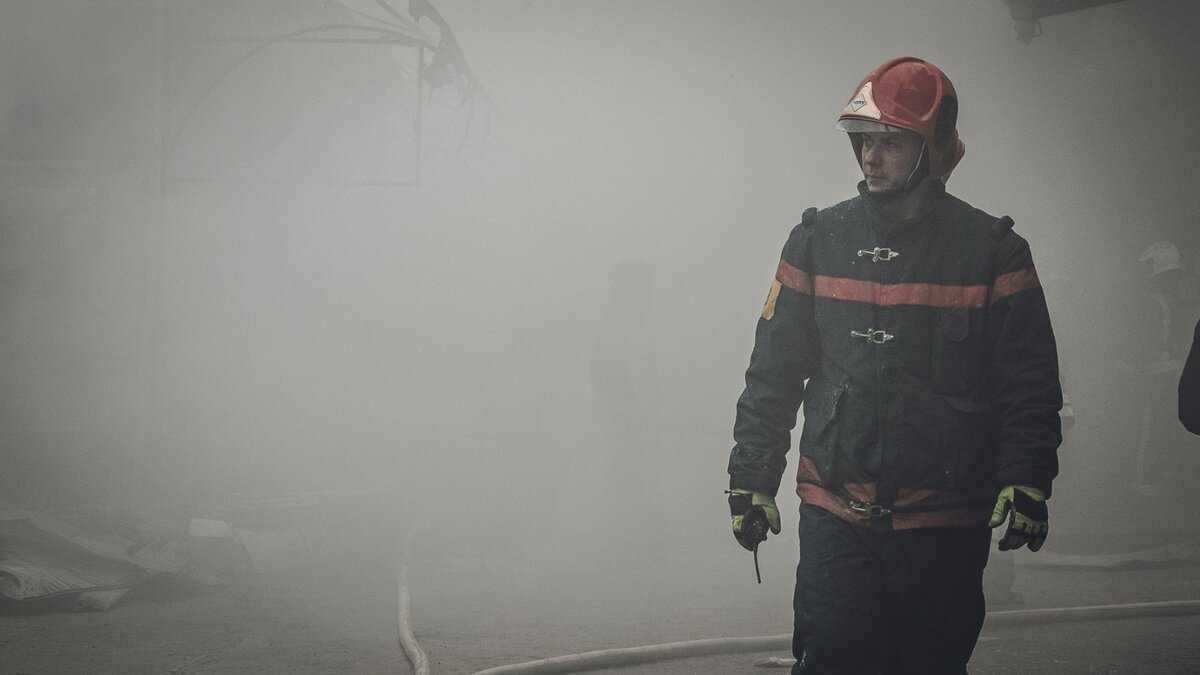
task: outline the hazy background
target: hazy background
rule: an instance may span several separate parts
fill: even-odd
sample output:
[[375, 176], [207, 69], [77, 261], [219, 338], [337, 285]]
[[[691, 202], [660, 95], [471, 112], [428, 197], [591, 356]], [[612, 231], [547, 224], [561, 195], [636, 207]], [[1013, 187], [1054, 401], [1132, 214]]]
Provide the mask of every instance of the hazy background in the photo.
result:
[[[1145, 290], [1137, 256], [1153, 239], [1173, 239], [1196, 266], [1200, 82], [1200, 6], [1188, 0], [1132, 0], [1043, 20], [1044, 34], [1023, 45], [1002, 0], [808, 1], [434, 1], [462, 48], [471, 77], [425, 92], [417, 131], [417, 48], [373, 43], [260, 42], [278, 36], [377, 38], [385, 20], [436, 45], [443, 32], [394, 1], [400, 20], [371, 2], [4, 0], [0, 2], [0, 488], [7, 500], [35, 508], [129, 507], [166, 502], [210, 504], [297, 494], [376, 491], [395, 496], [396, 518], [512, 549], [543, 534], [586, 545], [653, 537], [681, 545], [710, 541], [733, 557], [723, 490], [734, 411], [760, 308], [786, 235], [807, 206], [828, 206], [853, 195], [859, 172], [835, 117], [863, 75], [888, 57], [915, 54], [941, 65], [958, 89], [967, 154], [948, 185], [951, 192], [996, 215], [1008, 214], [1031, 244], [1050, 302], [1077, 423], [1063, 452], [1050, 545], [1147, 528], [1129, 489], [1138, 428], [1127, 363], [1136, 363]], [[1150, 526], [1165, 531], [1195, 526], [1166, 516]], [[792, 515], [797, 501], [784, 489], [780, 504]]]

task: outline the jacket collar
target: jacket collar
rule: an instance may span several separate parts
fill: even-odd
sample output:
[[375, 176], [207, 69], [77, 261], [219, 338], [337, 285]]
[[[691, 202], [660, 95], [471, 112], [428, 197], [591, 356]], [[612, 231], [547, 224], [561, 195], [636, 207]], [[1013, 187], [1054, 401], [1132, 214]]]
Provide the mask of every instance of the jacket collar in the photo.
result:
[[865, 207], [869, 222], [881, 239], [890, 239], [905, 238], [921, 231], [940, 209], [947, 203], [948, 199], [944, 184], [939, 181], [934, 181], [934, 189], [920, 213], [909, 219], [899, 220], [888, 213], [875, 195], [870, 193], [865, 180], [858, 183], [858, 190]]

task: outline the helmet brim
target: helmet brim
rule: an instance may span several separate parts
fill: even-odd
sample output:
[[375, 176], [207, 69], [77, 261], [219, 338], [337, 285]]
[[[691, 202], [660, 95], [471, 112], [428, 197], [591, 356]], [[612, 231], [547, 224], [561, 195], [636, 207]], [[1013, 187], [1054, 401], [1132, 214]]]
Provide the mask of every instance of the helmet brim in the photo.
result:
[[905, 132], [909, 130], [875, 121], [844, 117], [839, 119], [836, 125], [837, 130], [850, 133], [888, 133]]

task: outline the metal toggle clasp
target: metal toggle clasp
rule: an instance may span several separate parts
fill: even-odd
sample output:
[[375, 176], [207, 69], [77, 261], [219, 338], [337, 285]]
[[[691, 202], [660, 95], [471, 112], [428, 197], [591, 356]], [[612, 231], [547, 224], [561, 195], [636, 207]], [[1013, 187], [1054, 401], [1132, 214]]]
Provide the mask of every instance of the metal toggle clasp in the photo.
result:
[[874, 344], [882, 344], [894, 338], [894, 335], [883, 330], [879, 330], [868, 328], [866, 332], [852, 331], [850, 333], [852, 337], [861, 337]]
[[889, 248], [876, 247], [872, 250], [858, 250], [856, 254], [860, 257], [870, 255], [872, 262], [888, 261], [898, 256], [899, 252]]
[[874, 503], [849, 500], [848, 505], [851, 510], [868, 516], [871, 518], [879, 518], [891, 515], [891, 509]]

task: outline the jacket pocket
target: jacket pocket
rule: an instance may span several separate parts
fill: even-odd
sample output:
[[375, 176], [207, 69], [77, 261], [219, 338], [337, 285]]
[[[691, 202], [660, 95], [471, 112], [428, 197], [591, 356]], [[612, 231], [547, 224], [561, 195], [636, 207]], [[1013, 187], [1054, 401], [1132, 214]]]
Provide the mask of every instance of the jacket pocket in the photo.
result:
[[892, 465], [899, 484], [904, 487], [949, 490], [962, 489], [989, 482], [994, 471], [994, 446], [996, 435], [996, 416], [988, 405], [968, 399], [942, 395], [913, 380], [894, 393], [888, 408], [888, 421], [893, 432], [895, 459]]
[[995, 440], [998, 436], [998, 419], [989, 406], [966, 399], [944, 396], [942, 399], [949, 408], [954, 423], [948, 426], [946, 441], [954, 459], [950, 479], [950, 489], [964, 489], [994, 482], [995, 470]]
[[938, 311], [936, 323], [931, 368], [931, 381], [935, 391], [947, 394], [960, 394], [969, 390], [979, 375], [972, 368], [978, 366], [978, 360], [973, 358], [980, 347], [980, 338], [972, 328], [970, 311], [965, 308], [946, 308]]
[[838, 443], [838, 425], [833, 423], [839, 412], [847, 386], [821, 379], [814, 378], [809, 382], [803, 405], [803, 425], [800, 443], [800, 453], [812, 460], [822, 480], [827, 481], [832, 478], [834, 471], [834, 464]]

